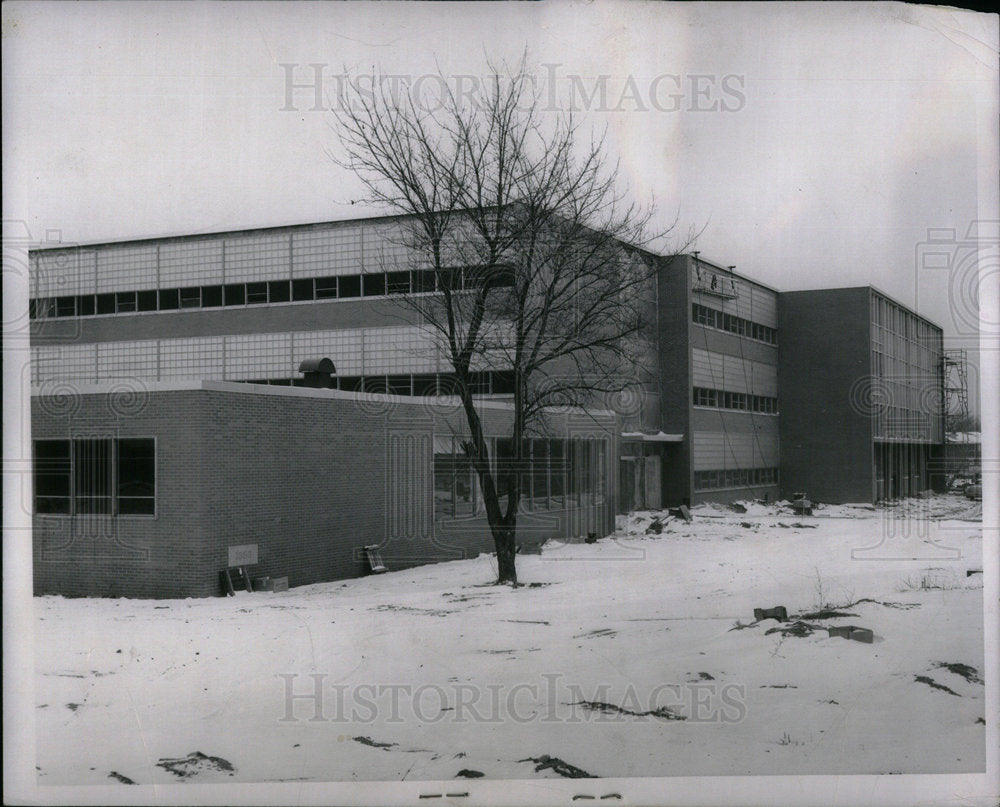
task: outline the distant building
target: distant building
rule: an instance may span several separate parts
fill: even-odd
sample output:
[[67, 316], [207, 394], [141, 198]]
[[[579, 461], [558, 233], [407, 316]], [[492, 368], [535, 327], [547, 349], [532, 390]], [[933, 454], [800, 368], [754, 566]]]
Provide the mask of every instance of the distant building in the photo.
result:
[[[357, 547], [377, 544], [392, 567], [439, 558], [442, 541], [458, 554], [490, 549], [477, 484], [460, 447], [468, 432], [447, 396], [454, 389], [449, 364], [426, 328], [400, 314], [399, 295], [439, 294], [434, 273], [419, 269], [401, 245], [399, 218], [382, 218], [33, 250], [30, 255], [36, 590], [72, 593], [209, 593], [226, 547], [257, 542], [263, 568], [286, 571], [293, 585], [364, 573]], [[941, 329], [870, 288], [781, 293], [693, 254], [660, 259], [656, 282], [642, 303], [655, 309], [654, 326], [640, 346], [643, 367], [619, 395], [596, 396], [586, 418], [553, 420], [552, 432], [524, 446], [522, 541], [575, 540], [612, 531], [614, 511], [806, 493], [818, 501], [871, 501], [911, 494], [930, 486], [941, 443]], [[498, 362], [478, 367], [472, 383], [491, 420], [491, 456], [510, 451], [502, 413], [513, 389], [510, 367]], [[400, 484], [429, 521], [403, 538], [391, 526]], [[405, 457], [391, 454], [392, 435], [412, 429], [421, 448]], [[89, 530], [113, 538], [103, 544], [79, 543]], [[448, 283], [460, 289], [464, 275], [458, 266]]]

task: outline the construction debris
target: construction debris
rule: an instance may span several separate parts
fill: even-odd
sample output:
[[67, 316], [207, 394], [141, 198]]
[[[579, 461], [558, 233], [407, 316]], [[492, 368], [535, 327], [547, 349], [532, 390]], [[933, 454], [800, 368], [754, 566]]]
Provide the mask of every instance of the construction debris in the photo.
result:
[[784, 622], [788, 620], [787, 611], [785, 607], [781, 606], [777, 606], [770, 609], [754, 608], [754, 619], [758, 622], [767, 619], [775, 619], [779, 621]]
[[865, 643], [873, 643], [873, 634], [872, 630], [855, 626], [848, 625], [846, 626], [834, 626], [827, 628], [830, 637], [839, 636], [849, 639]]

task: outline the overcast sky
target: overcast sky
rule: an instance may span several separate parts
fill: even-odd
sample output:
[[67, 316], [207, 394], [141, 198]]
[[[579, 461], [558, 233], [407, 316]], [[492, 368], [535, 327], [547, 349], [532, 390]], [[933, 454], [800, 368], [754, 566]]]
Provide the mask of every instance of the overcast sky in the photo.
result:
[[[331, 94], [344, 67], [420, 78], [439, 69], [448, 77], [484, 75], [485, 55], [516, 60], [525, 48], [540, 84], [574, 103], [597, 126], [609, 125], [611, 144], [634, 193], [655, 199], [665, 222], [679, 216], [679, 230], [702, 229], [697, 245], [703, 256], [783, 290], [873, 284], [944, 326], [951, 346], [972, 348], [976, 255], [967, 236], [974, 221], [997, 219], [997, 17], [956, 10], [895, 4], [501, 3], [125, 3], [7, 3], [3, 8], [4, 82], [4, 219], [23, 220], [36, 240], [55, 230], [67, 242], [90, 242], [360, 217], [367, 211], [349, 203], [359, 188], [325, 153], [335, 142], [329, 113], [315, 109], [315, 92], [308, 86], [289, 91], [287, 83], [313, 84], [318, 64], [325, 94]], [[955, 230], [956, 239], [930, 251], [953, 255], [957, 273], [927, 265], [927, 230]]]

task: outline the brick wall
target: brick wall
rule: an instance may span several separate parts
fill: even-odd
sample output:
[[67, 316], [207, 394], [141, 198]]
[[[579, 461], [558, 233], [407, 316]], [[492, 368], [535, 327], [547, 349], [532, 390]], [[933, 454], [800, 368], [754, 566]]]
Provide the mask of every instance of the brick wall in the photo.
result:
[[35, 594], [153, 597], [201, 596], [215, 593], [219, 580], [206, 574], [208, 536], [203, 445], [206, 401], [199, 391], [185, 390], [130, 397], [98, 394], [69, 395], [64, 398], [32, 398], [32, 439], [83, 437], [155, 437], [157, 442], [157, 516], [34, 516], [33, 564]]
[[[377, 544], [389, 569], [466, 557], [493, 550], [486, 519], [473, 518], [434, 525], [429, 519], [387, 541], [387, 507], [389, 494], [397, 496], [393, 506], [432, 508], [432, 467], [424, 465], [425, 479], [407, 485], [403, 493], [393, 486], [387, 454], [387, 434], [415, 434], [429, 442], [434, 431], [448, 432], [462, 426], [462, 414], [415, 399], [354, 399], [341, 393], [289, 388], [244, 388], [240, 385], [205, 382], [202, 389], [145, 392], [116, 410], [105, 393], [73, 396], [70, 414], [60, 410], [57, 399], [37, 397], [33, 400], [33, 438], [68, 438], [72, 436], [143, 436], [157, 439], [157, 512], [156, 517], [34, 516], [34, 574], [36, 594], [149, 597], [211, 596], [220, 593], [219, 572], [228, 566], [228, 547], [255, 543], [259, 555], [252, 576], [287, 576], [291, 586], [355, 577], [368, 572], [362, 546]], [[528, 542], [609, 533], [613, 527], [613, 466], [617, 445], [608, 445], [608, 487], [603, 504], [519, 516], [519, 540]], [[487, 434], [502, 435], [510, 428], [510, 410], [485, 407], [482, 415]], [[563, 435], [574, 428], [566, 415], [551, 424]], [[400, 494], [425, 501], [397, 501]]]

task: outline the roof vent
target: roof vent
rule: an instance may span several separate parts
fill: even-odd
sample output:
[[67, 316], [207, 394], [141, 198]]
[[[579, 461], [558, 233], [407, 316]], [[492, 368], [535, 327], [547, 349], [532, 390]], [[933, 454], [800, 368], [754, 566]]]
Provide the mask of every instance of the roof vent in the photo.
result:
[[303, 360], [298, 369], [304, 376], [305, 387], [334, 389], [333, 377], [336, 373], [335, 364], [328, 358], [316, 358]]

